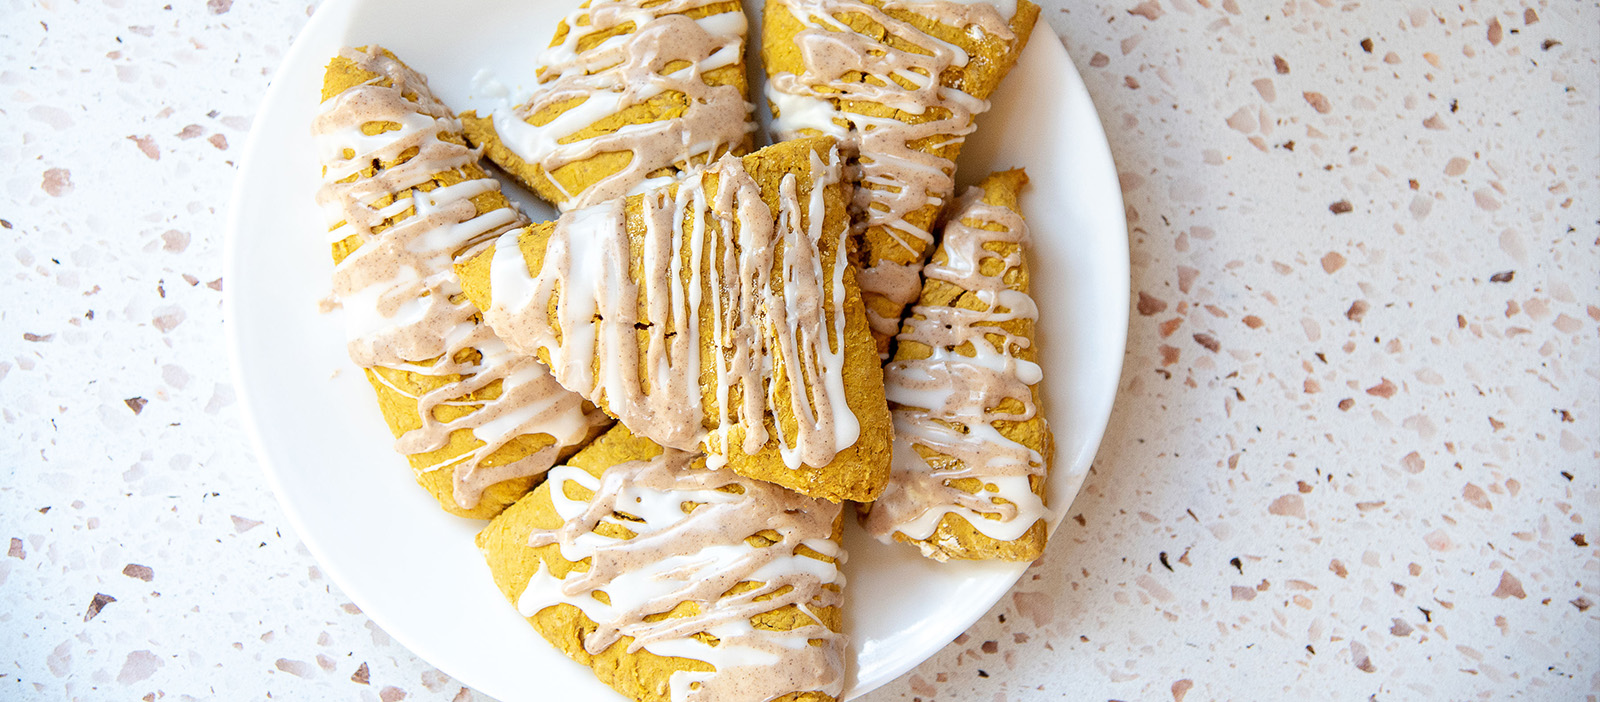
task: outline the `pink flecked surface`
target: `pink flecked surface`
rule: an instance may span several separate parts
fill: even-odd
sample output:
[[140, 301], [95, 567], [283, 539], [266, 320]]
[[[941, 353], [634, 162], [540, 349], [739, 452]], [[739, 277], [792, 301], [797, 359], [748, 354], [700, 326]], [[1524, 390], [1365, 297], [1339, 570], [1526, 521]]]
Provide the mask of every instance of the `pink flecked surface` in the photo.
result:
[[[1097, 464], [1045, 558], [979, 623], [934, 658], [866, 700], [1544, 699], [1596, 699], [1600, 686], [1600, 256], [1600, 2], [1484, 0], [1472, 3], [1199, 0], [1050, 1], [1044, 9], [1093, 93], [1118, 161], [1131, 233], [1134, 299], [1123, 385]], [[485, 699], [398, 646], [331, 585], [288, 529], [240, 429], [221, 341], [221, 222], [237, 152], [271, 73], [313, 7], [300, 2], [9, 1], [0, 16], [0, 295], [0, 591], [0, 699]]]

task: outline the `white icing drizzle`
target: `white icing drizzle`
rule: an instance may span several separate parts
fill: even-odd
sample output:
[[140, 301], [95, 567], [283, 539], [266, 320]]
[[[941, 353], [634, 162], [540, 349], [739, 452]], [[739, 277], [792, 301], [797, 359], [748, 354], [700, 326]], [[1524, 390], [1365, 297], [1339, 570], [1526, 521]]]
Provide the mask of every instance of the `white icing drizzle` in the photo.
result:
[[[820, 609], [840, 606], [845, 578], [836, 564], [801, 551], [801, 547], [842, 563], [846, 554], [831, 537], [841, 506], [720, 470], [690, 467], [695, 455], [667, 449], [654, 459], [611, 465], [598, 479], [579, 467], [561, 466], [549, 471], [549, 494], [563, 523], [558, 529], [532, 531], [529, 547], [558, 544], [562, 559], [588, 562], [588, 571], [570, 571], [563, 580], [553, 576], [542, 561], [519, 598], [518, 609], [525, 617], [562, 602], [577, 607], [599, 627], [582, 642], [586, 651], [595, 655], [630, 636], [628, 651], [699, 660], [714, 666], [715, 672], [675, 671], [668, 680], [673, 702], [767, 701], [792, 692], [821, 691], [837, 698], [842, 693], [844, 636], [823, 625]], [[754, 628], [750, 618], [792, 605], [811, 620], [788, 632]], [[685, 601], [698, 605], [698, 614], [647, 621], [651, 615], [669, 612]], [[617, 538], [595, 532], [601, 524], [633, 534], [632, 538]], [[572, 499], [566, 492], [571, 483], [593, 494], [588, 500]], [[731, 596], [725, 593], [741, 582], [759, 586]], [[769, 539], [760, 547], [745, 540], [760, 533]]]
[[[928, 231], [906, 219], [929, 206], [942, 207], [953, 191], [955, 163], [930, 151], [961, 142], [975, 129], [974, 118], [989, 109], [989, 102], [940, 83], [947, 70], [965, 67], [971, 57], [962, 49], [889, 15], [888, 10], [908, 10], [951, 26], [966, 27], [975, 40], [987, 35], [1009, 42], [1016, 39], [1008, 23], [1015, 10], [1015, 0], [994, 3], [971, 0], [893, 0], [871, 3], [860, 0], [774, 0], [807, 27], [793, 37], [805, 61], [803, 74], [780, 72], [770, 76], [766, 94], [778, 111], [772, 127], [780, 141], [811, 131], [835, 136], [850, 157], [859, 157], [852, 216], [855, 233], [875, 229], [886, 232], [905, 253], [896, 253], [892, 246], [870, 251], [859, 279], [864, 294], [888, 299], [900, 308], [915, 301], [920, 288], [917, 273], [934, 239]], [[841, 101], [873, 103], [920, 116], [934, 110], [940, 117], [916, 124], [840, 109]], [[853, 30], [838, 17], [859, 15], [882, 27], [890, 38], [917, 49], [903, 48]], [[881, 314], [868, 305], [868, 318], [874, 333], [888, 337], [896, 333], [900, 318]], [[856, 72], [866, 72], [868, 80], [850, 79]], [[935, 138], [931, 145], [912, 145]]]
[[[972, 310], [951, 306], [915, 305], [898, 339], [922, 343], [933, 350], [928, 359], [896, 360], [885, 367], [886, 396], [891, 403], [896, 433], [891, 481], [865, 522], [868, 531], [887, 543], [897, 531], [915, 540], [930, 539], [945, 514], [957, 514], [986, 536], [1001, 541], [1013, 541], [1050, 513], [1031, 485], [1030, 477], [1044, 478], [1047, 466], [1042, 454], [999, 433], [996, 421], [1025, 422], [1038, 417], [1032, 388], [1043, 379], [1039, 365], [1015, 356], [1032, 343], [1029, 338], [1009, 333], [998, 324], [1019, 319], [1037, 320], [1037, 309], [1029, 295], [1009, 287], [1004, 275], [1022, 267], [1028, 229], [1020, 213], [982, 201], [983, 191], [973, 187], [964, 193], [955, 215], [945, 227], [940, 249], [946, 260], [930, 263], [923, 269], [927, 279], [945, 281], [972, 293], [987, 309]], [[973, 477], [983, 483], [976, 495], [948, 485], [950, 481]], [[951, 460], [937, 460], [935, 468], [917, 449], [922, 448]], [[994, 258], [1001, 264], [993, 275], [983, 273], [983, 262]], [[994, 244], [1013, 245], [1017, 250], [1003, 255], [987, 247]], [[1005, 231], [994, 231], [968, 223], [1004, 225]], [[1000, 411], [1001, 405], [1020, 405], [1020, 411]]]
[[[754, 456], [774, 442], [789, 468], [824, 466], [859, 438], [860, 424], [846, 401], [843, 379], [847, 256], [841, 231], [831, 269], [823, 269], [825, 189], [840, 178], [836, 149], [826, 159], [811, 151], [809, 197], [801, 198], [798, 178], [790, 173], [780, 181], [779, 212], [773, 213], [740, 159], [725, 155], [711, 170], [630, 200], [643, 222], [642, 261], [631, 255], [627, 204], [621, 199], [564, 214], [554, 225], [537, 275], [529, 272], [515, 231], [496, 241], [490, 272], [492, 301], [484, 319], [520, 353], [546, 352], [557, 381], [611, 412], [634, 433], [679, 450], [705, 449], [719, 468], [734, 449]], [[784, 405], [796, 421], [793, 436], [771, 417]], [[711, 353], [702, 353], [703, 321], [708, 320]], [[643, 355], [637, 345], [641, 332], [647, 340]], [[717, 187], [710, 191], [706, 178], [714, 174]], [[549, 313], [552, 297], [556, 300], [554, 320]], [[708, 398], [701, 392], [707, 372]]]
[[[558, 447], [583, 441], [598, 415], [584, 410], [582, 399], [562, 389], [539, 362], [513, 354], [479, 319], [452, 270], [453, 260], [526, 221], [510, 206], [479, 213], [471, 198], [497, 190], [499, 183], [488, 177], [469, 177], [455, 184], [424, 190], [439, 173], [463, 171], [480, 157], [476, 151], [441, 137], [460, 133], [460, 124], [429, 90], [425, 78], [373, 46], [367, 51], [347, 50], [341, 55], [378, 77], [324, 101], [312, 128], [325, 173], [318, 196], [334, 243], [358, 235], [361, 244], [335, 266], [333, 298], [345, 311], [350, 357], [394, 393], [415, 399], [421, 425], [398, 437], [396, 449], [410, 456], [446, 448], [454, 431], [468, 428], [482, 445], [419, 471], [453, 468], [454, 499], [461, 508], [474, 508], [486, 486], [517, 477], [540, 474], [557, 460]], [[486, 467], [483, 462], [518, 435], [548, 434], [557, 444], [508, 464]], [[386, 370], [426, 375], [439, 385], [419, 395], [411, 393], [384, 375]], [[438, 420], [434, 410], [445, 407], [476, 408], [468, 415], [446, 422]], [[466, 399], [499, 381], [500, 393], [496, 399]], [[375, 122], [399, 127], [368, 136], [362, 127]], [[369, 176], [375, 161], [385, 165]]]
[[[595, 0], [565, 17], [566, 33], [538, 59], [539, 84], [528, 98], [514, 108], [507, 102], [492, 112], [496, 135], [515, 155], [547, 172], [606, 152], [632, 152], [629, 165], [578, 193], [561, 191], [565, 197], [557, 205], [564, 210], [587, 206], [663, 184], [665, 180], [647, 175], [662, 168], [699, 170], [744, 141], [756, 126], [749, 118], [753, 108], [734, 85], [706, 85], [703, 74], [741, 61], [748, 21], [739, 7], [693, 20], [685, 14], [726, 0]], [[625, 125], [613, 131], [573, 139], [596, 122], [665, 93], [682, 93], [688, 106], [679, 117], [646, 123]], [[541, 126], [531, 122], [539, 112], [577, 100], [582, 101]], [[582, 44], [631, 24], [632, 31], [615, 34], [588, 47]], [[559, 191], [563, 186], [551, 176], [550, 181]]]

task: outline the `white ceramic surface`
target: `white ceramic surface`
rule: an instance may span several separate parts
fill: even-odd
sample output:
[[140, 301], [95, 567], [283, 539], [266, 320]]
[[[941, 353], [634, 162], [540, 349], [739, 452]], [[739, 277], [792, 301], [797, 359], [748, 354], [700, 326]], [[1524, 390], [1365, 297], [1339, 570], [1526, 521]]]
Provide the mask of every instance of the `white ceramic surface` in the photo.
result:
[[[520, 619], [495, 589], [471, 538], [481, 524], [447, 516], [414, 482], [373, 404], [370, 388], [345, 356], [339, 315], [318, 313], [331, 269], [314, 197], [318, 169], [308, 135], [325, 61], [343, 45], [381, 43], [428, 77], [435, 92], [458, 110], [489, 104], [471, 94], [472, 76], [485, 67], [514, 88], [537, 42], [568, 4], [475, 0], [449, 15], [429, 11], [433, 3], [353, 0], [325, 3], [295, 43], [266, 96], [242, 161], [229, 222], [226, 317], [238, 391], [251, 433], [286, 512], [327, 573], [387, 632], [452, 676], [503, 700], [615, 698], [584, 669], [557, 653]], [[1049, 497], [1058, 522], [1084, 479], [1107, 420], [1122, 363], [1128, 304], [1128, 248], [1121, 197], [1105, 136], [1084, 86], [1051, 29], [1043, 23], [969, 144], [960, 165], [964, 184], [995, 168], [1026, 167], [1033, 183], [1023, 202], [1033, 230], [1042, 363], [1046, 370], [1046, 408], [1059, 446]], [[848, 697], [858, 696], [888, 682], [945, 646], [1010, 589], [1024, 568], [997, 564], [935, 564], [904, 548], [888, 548], [851, 527], [845, 539], [850, 551], [847, 617], [855, 657]], [[546, 216], [550, 210], [521, 196], [531, 217]], [[489, 48], [523, 45], [522, 52]]]

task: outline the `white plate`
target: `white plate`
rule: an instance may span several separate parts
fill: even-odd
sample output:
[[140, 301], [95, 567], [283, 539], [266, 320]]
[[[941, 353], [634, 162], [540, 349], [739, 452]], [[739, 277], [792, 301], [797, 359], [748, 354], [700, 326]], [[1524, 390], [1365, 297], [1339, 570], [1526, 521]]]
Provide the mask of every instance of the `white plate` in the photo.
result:
[[[340, 316], [318, 313], [318, 301], [328, 295], [331, 266], [320, 214], [313, 204], [319, 171], [309, 133], [325, 63], [343, 45], [382, 44], [429, 77], [434, 91], [457, 111], [487, 105], [470, 94], [473, 75], [487, 67], [513, 89], [560, 16], [579, 1], [471, 0], [444, 5], [424, 0], [329, 0], [306, 26], [267, 92], [243, 157], [229, 219], [226, 314], [234, 374], [247, 424], [289, 519], [331, 578], [373, 619], [400, 642], [448, 674], [500, 700], [621, 699], [544, 642], [498, 593], [471, 538], [483, 524], [448, 516], [413, 480], [376, 408], [370, 388], [346, 356]], [[960, 161], [962, 181], [970, 182], [993, 169], [1025, 166], [1033, 183], [1023, 202], [1034, 236], [1041, 362], [1046, 372], [1045, 407], [1059, 447], [1048, 496], [1057, 524], [1079, 489], [1108, 419], [1123, 358], [1129, 290], [1129, 262], [1123, 206], [1107, 142], [1088, 94], [1054, 32], [1041, 21], [1015, 70], [1002, 87]], [[854, 656], [847, 697], [863, 695], [914, 667], [959, 635], [1012, 587], [1025, 566], [988, 563], [936, 564], [906, 547], [886, 548], [850, 525], [846, 624]], [[546, 217], [551, 210], [524, 197], [530, 217]]]

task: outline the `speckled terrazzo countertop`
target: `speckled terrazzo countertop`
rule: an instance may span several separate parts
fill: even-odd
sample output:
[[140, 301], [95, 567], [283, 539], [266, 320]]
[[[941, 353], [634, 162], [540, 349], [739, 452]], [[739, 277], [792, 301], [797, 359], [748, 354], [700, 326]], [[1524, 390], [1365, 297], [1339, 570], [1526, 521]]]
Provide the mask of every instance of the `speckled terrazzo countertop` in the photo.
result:
[[[1047, 556], [986, 617], [937, 656], [868, 700], [1596, 699], [1600, 685], [1600, 275], [1600, 3], [1587, 1], [1049, 0], [1044, 17], [1063, 36], [1099, 107], [1119, 165], [1132, 247], [1134, 307], [1121, 392], [1096, 467]], [[221, 226], [236, 155], [270, 75], [313, 7], [303, 3], [8, 0], [0, 15], [0, 437], [0, 699], [484, 699], [397, 645], [326, 579], [286, 524], [242, 433], [221, 342]]]

